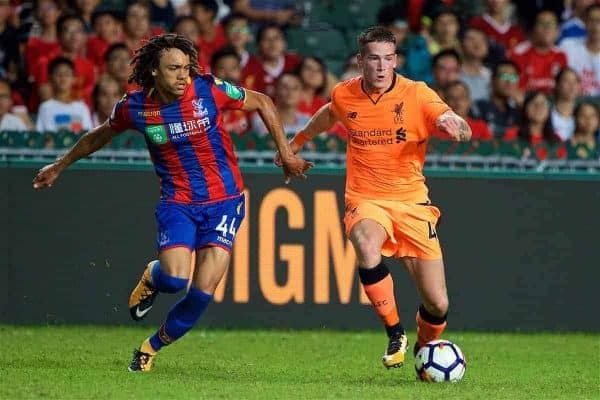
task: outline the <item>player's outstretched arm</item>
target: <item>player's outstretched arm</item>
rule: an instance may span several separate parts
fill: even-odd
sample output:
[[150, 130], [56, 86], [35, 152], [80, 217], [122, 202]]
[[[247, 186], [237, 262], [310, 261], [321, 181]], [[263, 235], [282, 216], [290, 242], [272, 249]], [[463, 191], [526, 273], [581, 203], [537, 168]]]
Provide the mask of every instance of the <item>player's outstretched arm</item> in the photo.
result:
[[[335, 123], [337, 119], [330, 108], [331, 103], [327, 103], [318, 110], [311, 118], [300, 132], [298, 132], [290, 142], [290, 147], [293, 153], [296, 154], [300, 151], [305, 143], [313, 138], [317, 135], [330, 129]], [[279, 153], [277, 153], [275, 159], [275, 164], [279, 166], [281, 165], [281, 158]]]
[[108, 143], [112, 138], [119, 133], [110, 128], [107, 121], [98, 127], [91, 130], [80, 138], [74, 146], [64, 155], [51, 164], [47, 165], [39, 170], [33, 181], [33, 187], [36, 189], [51, 187], [54, 182], [63, 170], [76, 161], [89, 155], [98, 150]]
[[282, 166], [284, 170], [285, 179], [285, 183], [289, 183], [292, 176], [306, 180], [305, 172], [315, 165], [298, 157], [292, 152], [283, 130], [283, 126], [272, 101], [269, 97], [261, 93], [249, 90], [246, 90], [246, 99], [244, 105], [243, 110], [248, 111], [257, 111], [274, 140], [277, 147], [278, 151], [282, 156]]
[[471, 139], [472, 133], [471, 129], [465, 120], [452, 111], [449, 110], [440, 115], [437, 120], [436, 123], [437, 128], [442, 131], [447, 133], [454, 141], [468, 141]]

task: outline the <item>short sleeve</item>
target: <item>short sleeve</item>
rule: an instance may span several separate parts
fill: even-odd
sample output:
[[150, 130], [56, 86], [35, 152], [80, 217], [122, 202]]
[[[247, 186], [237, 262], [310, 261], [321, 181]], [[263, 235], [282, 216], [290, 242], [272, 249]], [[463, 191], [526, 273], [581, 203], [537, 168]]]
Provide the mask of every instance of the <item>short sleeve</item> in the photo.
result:
[[419, 99], [421, 106], [421, 111], [423, 116], [423, 120], [426, 125], [426, 130], [429, 131], [436, 129], [436, 122], [440, 115], [447, 111], [451, 110], [447, 104], [440, 99], [436, 92], [423, 83], [418, 83], [417, 94], [417, 98]]
[[122, 99], [115, 105], [111, 114], [109, 118], [109, 124], [110, 128], [118, 132], [121, 132], [128, 129], [132, 128], [132, 124], [131, 119], [129, 112], [128, 96], [124, 95]]
[[224, 109], [241, 109], [245, 103], [246, 95], [245, 89], [241, 87], [215, 77], [213, 77], [212, 88], [211, 88], [217, 107]]

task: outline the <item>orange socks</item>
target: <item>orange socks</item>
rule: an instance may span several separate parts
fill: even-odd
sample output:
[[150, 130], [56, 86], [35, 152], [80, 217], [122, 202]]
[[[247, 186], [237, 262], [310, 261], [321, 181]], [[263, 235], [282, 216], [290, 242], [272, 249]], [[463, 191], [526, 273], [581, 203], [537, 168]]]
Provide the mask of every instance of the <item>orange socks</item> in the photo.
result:
[[397, 309], [395, 299], [393, 281], [388, 269], [383, 262], [374, 268], [370, 269], [359, 268], [359, 276], [364, 289], [376, 312], [382, 320], [389, 335], [399, 330], [403, 331]]
[[398, 324], [400, 321], [395, 301], [393, 281], [391, 276], [389, 273], [385, 278], [373, 284], [367, 285], [363, 284], [364, 289], [375, 310], [386, 326], [392, 326]]
[[427, 311], [423, 305], [420, 305], [416, 315], [417, 331], [417, 345], [420, 346], [426, 343], [440, 338], [447, 324], [446, 319], [446, 315], [439, 317], [434, 316]]

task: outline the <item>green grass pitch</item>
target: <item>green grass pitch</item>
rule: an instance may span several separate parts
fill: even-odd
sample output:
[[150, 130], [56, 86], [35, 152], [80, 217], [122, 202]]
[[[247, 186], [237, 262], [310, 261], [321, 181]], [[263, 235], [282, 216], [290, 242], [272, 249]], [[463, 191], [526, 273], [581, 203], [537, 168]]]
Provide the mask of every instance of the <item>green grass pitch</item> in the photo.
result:
[[[289, 398], [312, 399], [480, 399], [600, 399], [600, 334], [506, 334], [449, 332], [443, 337], [458, 343], [467, 357], [467, 373], [460, 383], [434, 384], [415, 381], [412, 351], [402, 369], [385, 370], [379, 361], [387, 341], [383, 332], [345, 332], [321, 330], [305, 331], [206, 330], [199, 326], [178, 342], [159, 353], [151, 373], [135, 374], [126, 372], [132, 350], [153, 330], [144, 328], [77, 326], [17, 327], [0, 325], [0, 399], [38, 398], [85, 399], [179, 398], [184, 399], [285, 399]], [[412, 341], [415, 335], [412, 331], [409, 336]]]

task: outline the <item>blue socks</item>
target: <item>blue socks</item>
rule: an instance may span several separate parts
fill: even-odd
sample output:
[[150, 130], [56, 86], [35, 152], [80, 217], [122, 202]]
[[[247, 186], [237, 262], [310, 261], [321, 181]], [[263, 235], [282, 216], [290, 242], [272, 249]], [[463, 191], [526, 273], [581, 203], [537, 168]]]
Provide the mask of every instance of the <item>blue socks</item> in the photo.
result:
[[150, 344], [155, 351], [159, 350], [164, 346], [169, 344], [181, 337], [191, 329], [206, 309], [208, 305], [213, 298], [213, 296], [202, 291], [192, 286], [181, 300], [175, 304], [168, 314], [166, 321], [159, 329], [156, 333], [149, 338]]
[[183, 289], [187, 286], [188, 281], [187, 279], [179, 278], [168, 275], [161, 270], [159, 261], [155, 261], [151, 268], [151, 274], [152, 286], [160, 292], [169, 293], [176, 293]]

